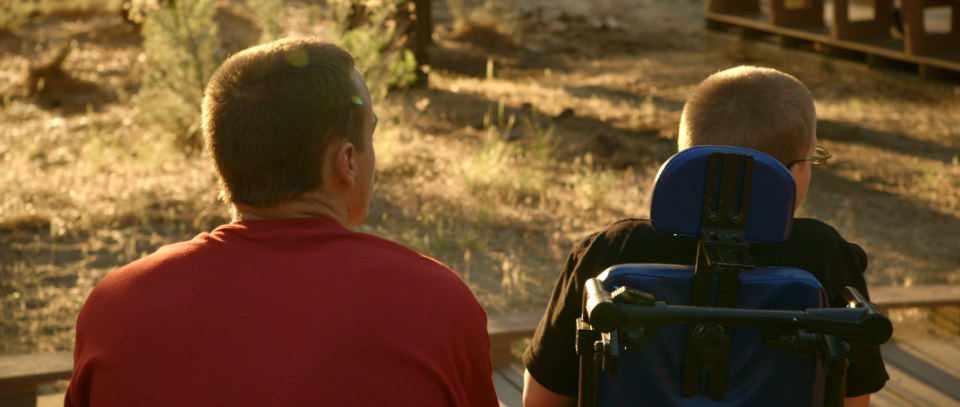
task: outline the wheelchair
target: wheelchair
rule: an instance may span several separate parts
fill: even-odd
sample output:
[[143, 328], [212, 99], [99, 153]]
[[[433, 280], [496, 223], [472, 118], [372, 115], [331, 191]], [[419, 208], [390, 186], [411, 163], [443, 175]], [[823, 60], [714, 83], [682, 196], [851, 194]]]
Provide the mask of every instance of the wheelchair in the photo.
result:
[[852, 339], [871, 346], [885, 343], [893, 333], [890, 321], [852, 286], [842, 292], [849, 305], [845, 308], [830, 308], [825, 291], [808, 271], [785, 267], [755, 267], [750, 252], [750, 243], [782, 243], [790, 236], [796, 195], [795, 180], [782, 164], [762, 152], [733, 147], [699, 146], [682, 151], [669, 159], [658, 172], [651, 204], [651, 223], [657, 232], [699, 237], [696, 265], [628, 264], [613, 266], [585, 284], [582, 316], [577, 321], [577, 352], [580, 359], [579, 406], [842, 406], [845, 394], [848, 344]]

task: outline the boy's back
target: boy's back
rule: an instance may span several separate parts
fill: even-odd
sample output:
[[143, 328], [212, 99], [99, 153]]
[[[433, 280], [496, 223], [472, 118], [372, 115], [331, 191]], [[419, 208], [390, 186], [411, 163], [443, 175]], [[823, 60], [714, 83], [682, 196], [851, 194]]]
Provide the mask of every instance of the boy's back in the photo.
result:
[[[761, 151], [774, 157], [789, 170], [797, 185], [797, 207], [803, 201], [812, 177], [811, 165], [824, 164], [831, 155], [817, 145], [815, 108], [812, 97], [806, 87], [793, 77], [772, 69], [751, 67], [738, 67], [711, 75], [698, 86], [685, 105], [681, 120], [678, 144], [680, 150], [699, 145], [716, 145], [740, 147]], [[656, 263], [695, 265], [698, 239], [659, 234], [653, 231], [648, 220], [632, 219], [618, 222], [583, 240], [573, 249], [561, 272], [546, 313], [524, 355], [526, 369], [524, 401], [527, 407], [563, 405], [572, 402], [578, 391], [578, 361], [575, 350], [575, 319], [580, 316], [583, 286], [587, 279], [595, 277], [610, 266], [626, 263]], [[835, 229], [824, 223], [813, 219], [795, 219], [791, 236], [783, 245], [750, 245], [756, 266], [777, 266], [804, 269], [815, 276], [831, 298], [846, 286], [853, 286], [869, 297], [863, 275], [867, 265], [867, 256], [860, 247], [843, 239]], [[847, 397], [868, 395], [881, 389], [888, 379], [878, 346], [855, 346], [851, 349], [847, 389]], [[846, 306], [841, 301], [830, 304], [836, 307]]]

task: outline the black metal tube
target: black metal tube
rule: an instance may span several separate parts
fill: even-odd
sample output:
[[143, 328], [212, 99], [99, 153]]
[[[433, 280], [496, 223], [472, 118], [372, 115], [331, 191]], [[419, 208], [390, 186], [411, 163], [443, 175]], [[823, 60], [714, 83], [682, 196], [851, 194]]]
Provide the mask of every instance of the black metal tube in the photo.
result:
[[858, 336], [863, 338], [864, 342], [870, 344], [881, 344], [887, 342], [892, 335], [893, 328], [892, 324], [886, 316], [872, 303], [867, 301], [863, 295], [854, 287], [846, 286], [842, 293], [848, 302], [850, 308], [865, 310], [858, 321], [862, 334]]
[[580, 357], [580, 375], [579, 382], [578, 407], [595, 407], [597, 403], [598, 373], [598, 365], [596, 359], [596, 352], [592, 349], [583, 351]]
[[682, 306], [670, 306], [658, 301], [654, 306], [625, 303], [614, 303], [597, 279], [590, 279], [586, 285], [584, 314], [588, 316], [590, 325], [602, 332], [610, 332], [622, 327], [656, 326], [671, 324], [698, 324], [799, 329], [805, 329], [812, 333], [828, 334], [843, 337], [861, 338], [866, 344], [883, 344], [892, 336], [892, 323], [871, 303], [864, 301], [862, 296], [853, 288], [844, 291], [854, 308], [812, 308], [805, 310], [763, 310]]
[[699, 324], [762, 327], [803, 329], [806, 324], [807, 317], [805, 311], [739, 309], [678, 306], [668, 306], [661, 302], [652, 307], [630, 304], [616, 304], [622, 312], [625, 326], [653, 326], [671, 324]]
[[587, 281], [585, 285], [585, 308], [584, 313], [588, 323], [596, 329], [603, 332], [609, 332], [623, 326], [623, 316], [618, 304], [613, 303], [609, 292], [604, 289], [599, 280], [592, 278]]

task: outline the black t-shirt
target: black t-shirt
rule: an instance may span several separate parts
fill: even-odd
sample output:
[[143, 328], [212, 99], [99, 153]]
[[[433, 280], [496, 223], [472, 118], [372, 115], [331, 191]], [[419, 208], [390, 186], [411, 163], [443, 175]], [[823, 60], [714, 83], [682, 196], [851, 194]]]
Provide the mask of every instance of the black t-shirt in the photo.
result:
[[[627, 219], [615, 223], [583, 240], [573, 249], [561, 271], [545, 315], [541, 321], [523, 358], [527, 370], [545, 388], [561, 395], [576, 396], [578, 391], [579, 360], [575, 351], [575, 320], [581, 315], [582, 293], [586, 280], [597, 276], [611, 266], [627, 263], [656, 263], [686, 265], [695, 265], [698, 242], [697, 238], [654, 233], [649, 220]], [[856, 288], [869, 299], [863, 272], [867, 266], [867, 257], [862, 248], [843, 239], [834, 228], [818, 220], [798, 218], [794, 222], [790, 238], [784, 244], [751, 244], [751, 253], [757, 266], [774, 266], [798, 268], [812, 273], [825, 289], [833, 307], [845, 307], [845, 302], [838, 294], [846, 285]], [[878, 347], [851, 343], [847, 384], [847, 397], [853, 397], [879, 391], [889, 379]]]

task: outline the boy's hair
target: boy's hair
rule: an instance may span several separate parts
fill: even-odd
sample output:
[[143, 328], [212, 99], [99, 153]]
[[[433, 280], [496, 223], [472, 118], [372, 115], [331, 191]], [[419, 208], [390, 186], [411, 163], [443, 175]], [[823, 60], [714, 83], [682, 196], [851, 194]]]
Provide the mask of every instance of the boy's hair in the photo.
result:
[[206, 147], [212, 155], [220, 181], [220, 196], [224, 201], [258, 207], [265, 207], [293, 198], [322, 185], [323, 153], [332, 142], [344, 139], [353, 143], [361, 151], [365, 148], [362, 133], [364, 119], [355, 85], [351, 76], [354, 71], [354, 58], [346, 51], [332, 44], [313, 38], [288, 38], [244, 50], [228, 58], [213, 75], [207, 87], [202, 107], [202, 127]]
[[785, 165], [791, 161], [804, 158], [816, 129], [816, 112], [811, 94], [801, 82], [792, 76], [773, 69], [748, 66], [741, 66], [713, 74], [698, 85], [684, 107], [681, 120], [678, 144], [680, 150], [699, 145], [715, 145], [741, 147], [760, 151], [769, 154]]

